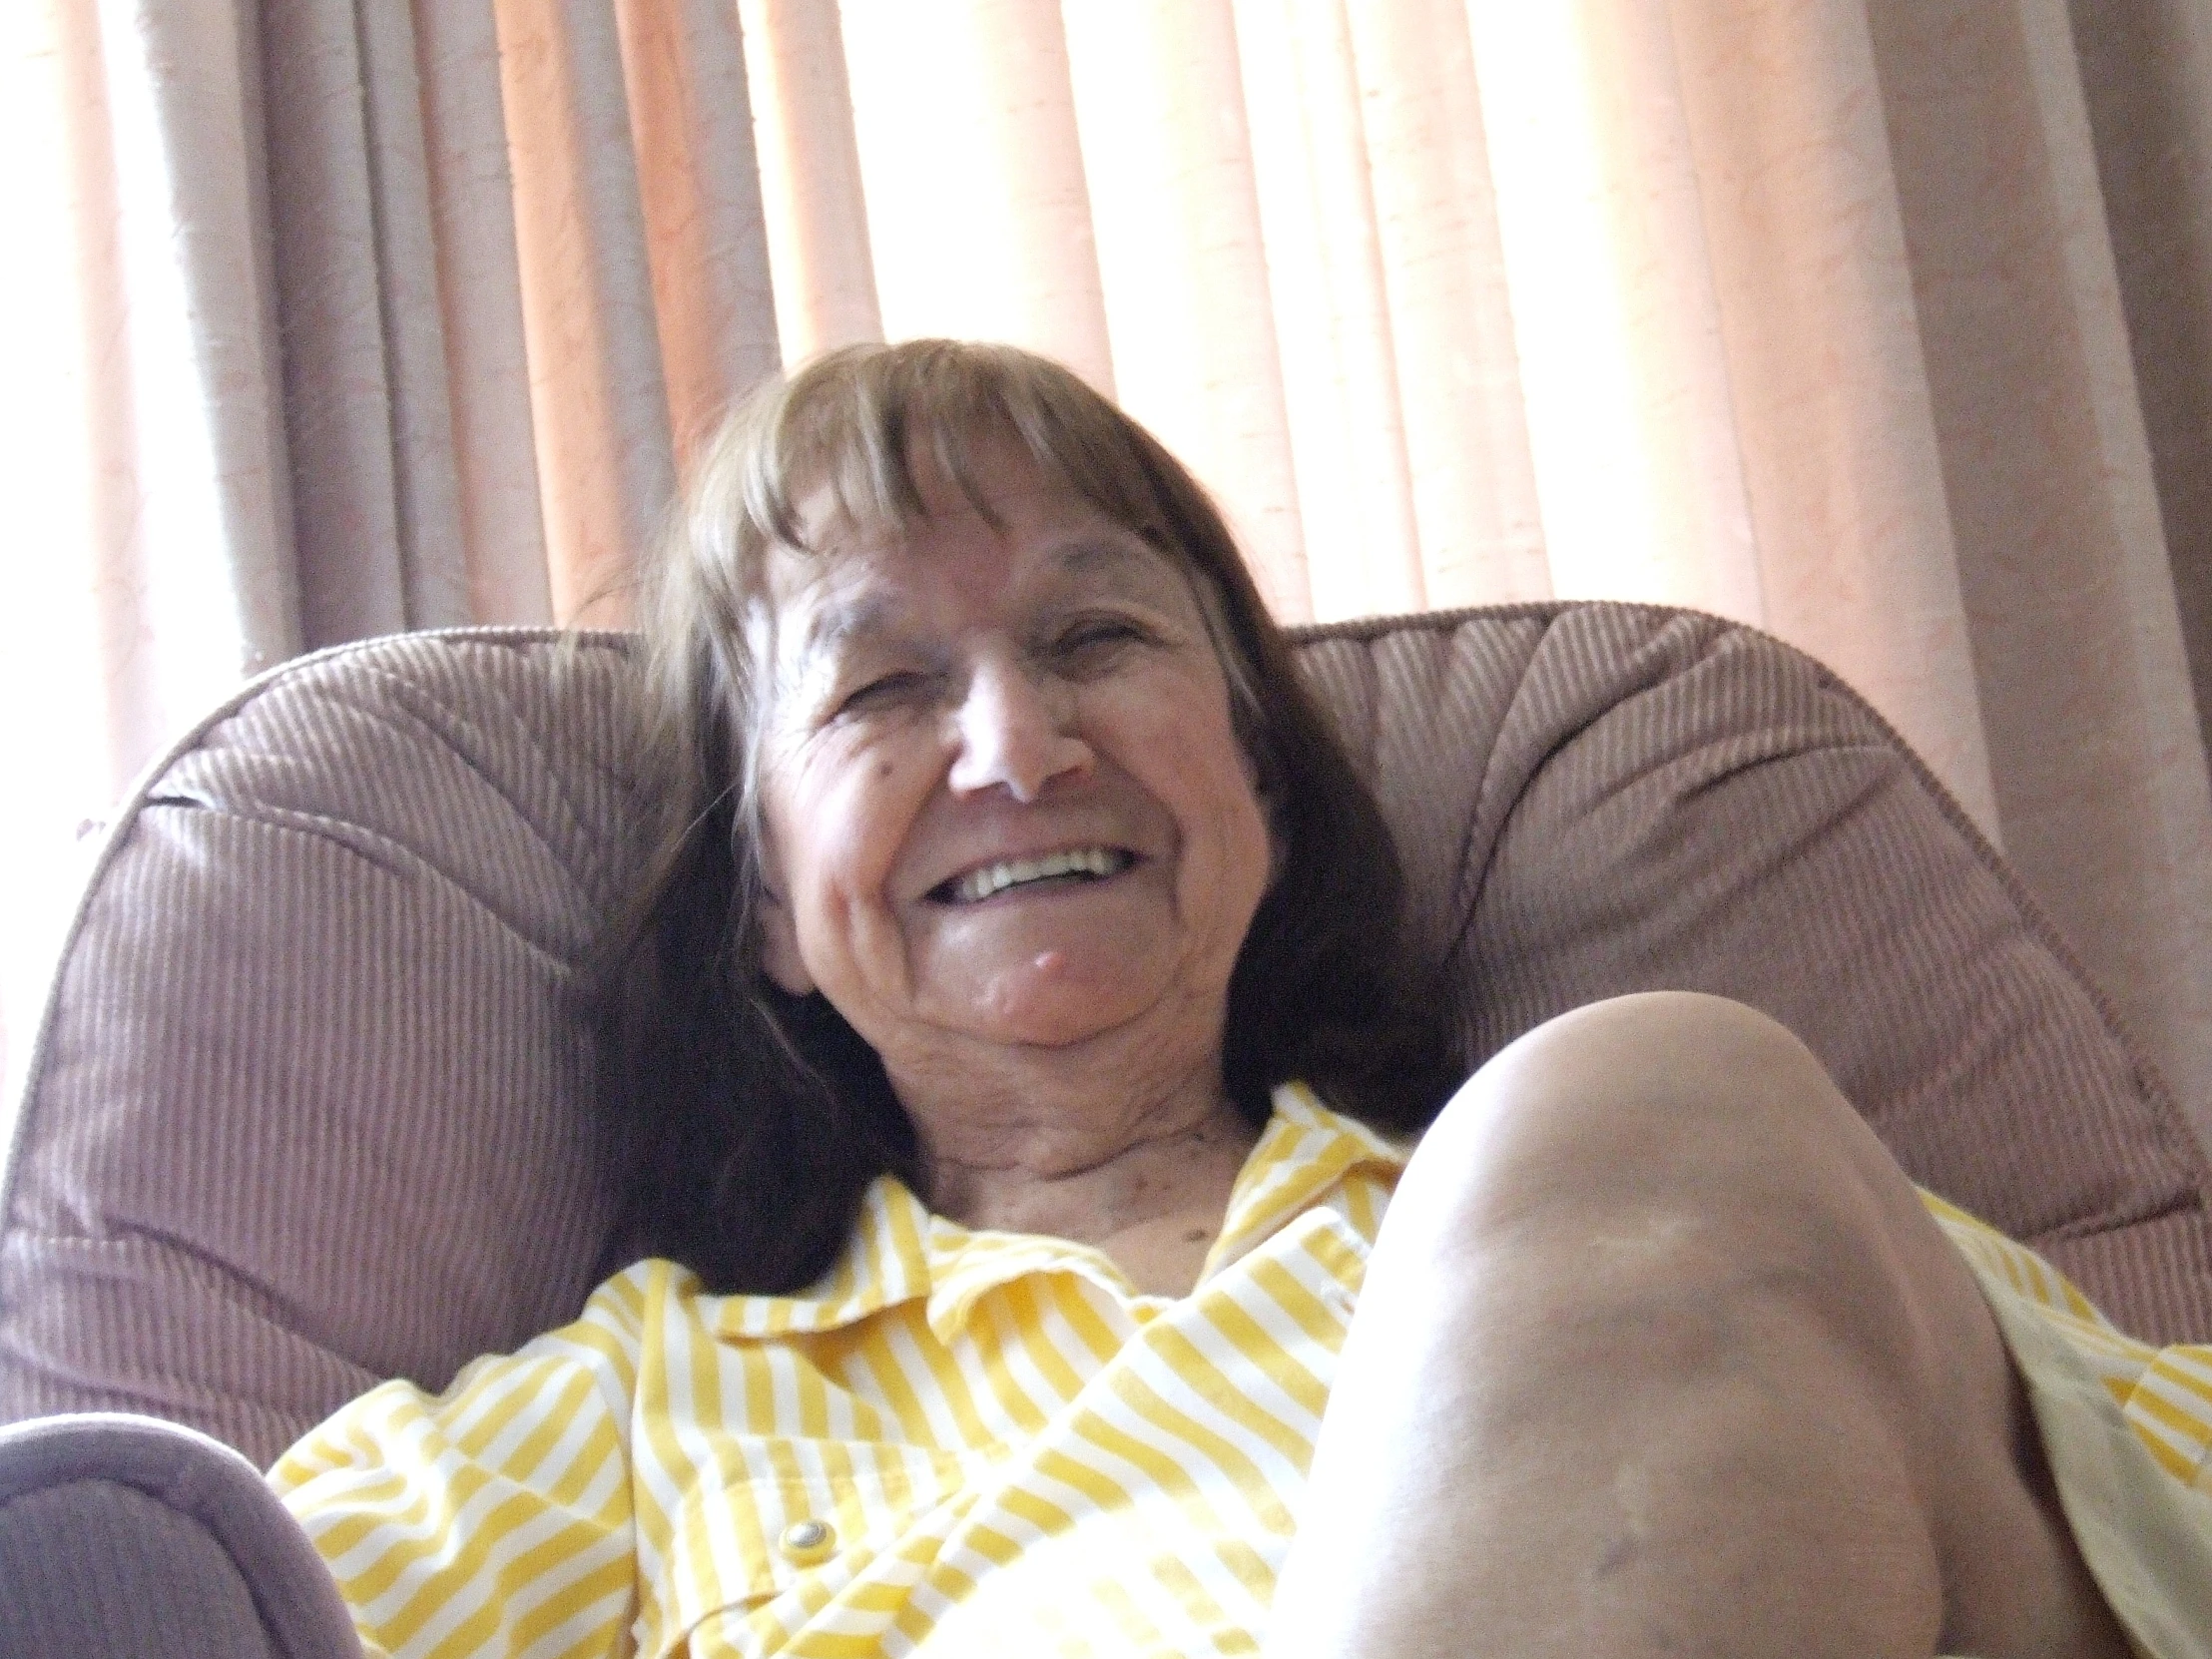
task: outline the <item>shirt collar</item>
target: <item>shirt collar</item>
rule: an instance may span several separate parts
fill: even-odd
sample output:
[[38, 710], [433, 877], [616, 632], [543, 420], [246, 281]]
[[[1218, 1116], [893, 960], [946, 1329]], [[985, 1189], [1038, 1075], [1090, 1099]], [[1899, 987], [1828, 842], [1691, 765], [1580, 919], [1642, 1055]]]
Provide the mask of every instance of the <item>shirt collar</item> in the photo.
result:
[[[718, 1326], [732, 1336], [759, 1337], [839, 1329], [909, 1300], [927, 1299], [927, 1320], [942, 1341], [958, 1334], [974, 1301], [990, 1289], [1035, 1272], [1060, 1272], [1088, 1279], [1120, 1301], [1140, 1300], [1121, 1271], [1104, 1253], [1080, 1243], [1044, 1236], [970, 1230], [930, 1212], [895, 1177], [878, 1177], [865, 1192], [851, 1237], [830, 1273], [795, 1297], [728, 1297]], [[1395, 1175], [1405, 1164], [1409, 1149], [1325, 1106], [1307, 1085], [1293, 1081], [1274, 1090], [1271, 1116], [1234, 1182], [1221, 1231], [1201, 1272], [1201, 1282], [1243, 1256], [1304, 1211], [1325, 1199], [1356, 1168], [1373, 1165]]]

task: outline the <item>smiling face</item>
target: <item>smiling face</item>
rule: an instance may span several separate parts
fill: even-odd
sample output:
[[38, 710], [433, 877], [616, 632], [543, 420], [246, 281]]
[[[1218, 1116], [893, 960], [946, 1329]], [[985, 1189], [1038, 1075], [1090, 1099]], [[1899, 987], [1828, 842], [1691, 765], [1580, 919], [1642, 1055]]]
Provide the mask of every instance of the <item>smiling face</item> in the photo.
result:
[[803, 514], [816, 555], [777, 553], [770, 568], [769, 694], [759, 753], [766, 875], [765, 965], [787, 991], [821, 990], [882, 1057], [894, 1087], [990, 1056], [1068, 1054], [1111, 1041], [1155, 1067], [1218, 1068], [1229, 978], [1270, 874], [1268, 824], [1231, 720], [1229, 688], [1189, 576], [1178, 563], [1077, 497], [1048, 483], [1026, 456], [1001, 444], [986, 450], [990, 521], [954, 489], [922, 476], [924, 515], [900, 529], [865, 535], [829, 522], [822, 498]]

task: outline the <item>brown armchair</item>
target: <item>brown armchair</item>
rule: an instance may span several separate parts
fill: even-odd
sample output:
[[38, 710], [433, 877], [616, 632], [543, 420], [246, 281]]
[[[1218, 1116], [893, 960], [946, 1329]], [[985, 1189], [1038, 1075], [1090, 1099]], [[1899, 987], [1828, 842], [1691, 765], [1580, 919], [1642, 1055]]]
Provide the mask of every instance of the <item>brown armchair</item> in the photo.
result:
[[[566, 1321], [622, 1251], [577, 974], [627, 868], [639, 818], [625, 718], [628, 654], [621, 638], [478, 629], [349, 645], [282, 667], [243, 690], [177, 747], [119, 815], [70, 933], [32, 1063], [0, 1214], [0, 1421], [79, 1411], [133, 1412], [195, 1427], [264, 1464], [338, 1403], [391, 1375], [439, 1387], [464, 1361]], [[1806, 1039], [1916, 1179], [2047, 1253], [2123, 1326], [2151, 1339], [2212, 1338], [2212, 1171], [2174, 1104], [2016, 880], [1893, 732], [1831, 674], [1765, 636], [1712, 618], [1637, 606], [1555, 604], [1313, 629], [1299, 650], [1399, 833], [1422, 937], [1449, 969], [1456, 1038], [1467, 1069], [1551, 1013], [1634, 988], [1701, 988], [1762, 1006]], [[333, 1597], [304, 1570], [282, 1510], [203, 1442], [99, 1418], [0, 1434], [0, 1649], [78, 1617], [77, 1652], [348, 1652]], [[137, 1549], [156, 1565], [118, 1592], [112, 1570]], [[148, 1545], [142, 1508], [177, 1535]]]

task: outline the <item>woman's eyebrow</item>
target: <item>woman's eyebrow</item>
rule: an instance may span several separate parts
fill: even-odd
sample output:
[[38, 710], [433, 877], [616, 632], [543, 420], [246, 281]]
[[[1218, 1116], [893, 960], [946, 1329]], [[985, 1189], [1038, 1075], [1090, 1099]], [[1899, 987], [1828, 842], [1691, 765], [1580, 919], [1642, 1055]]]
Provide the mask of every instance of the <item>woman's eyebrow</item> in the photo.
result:
[[1132, 535], [1125, 537], [1101, 536], [1075, 537], [1054, 552], [1054, 561], [1063, 576], [1084, 578], [1101, 577], [1118, 591], [1141, 591], [1165, 577], [1172, 578], [1179, 574], [1176, 565], [1156, 548]]
[[889, 616], [891, 608], [880, 596], [864, 596], [850, 600], [830, 600], [819, 606], [810, 617], [794, 660], [794, 681], [802, 683], [824, 666], [831, 666], [854, 646], [878, 640], [896, 633]]

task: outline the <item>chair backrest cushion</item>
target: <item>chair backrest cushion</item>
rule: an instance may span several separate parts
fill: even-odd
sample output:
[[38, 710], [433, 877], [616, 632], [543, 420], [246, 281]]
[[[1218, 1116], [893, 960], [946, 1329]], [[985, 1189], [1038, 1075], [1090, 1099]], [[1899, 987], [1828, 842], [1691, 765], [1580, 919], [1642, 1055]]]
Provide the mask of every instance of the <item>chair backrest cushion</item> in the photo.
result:
[[[0, 1219], [0, 1420], [59, 1409], [143, 1409], [206, 1429], [265, 1462], [343, 1399], [389, 1375], [440, 1386], [462, 1363], [569, 1319], [603, 1261], [617, 1189], [592, 1103], [592, 1052], [576, 998], [580, 966], [636, 852], [638, 781], [628, 769], [628, 652], [619, 638], [480, 629], [343, 646], [264, 676], [187, 739], [135, 795], [111, 831], [65, 951], [32, 1064]], [[1449, 968], [1462, 1061], [1469, 1067], [1551, 1013], [1632, 988], [1708, 989], [1764, 1006], [1807, 1039], [1915, 1177], [2050, 1253], [2123, 1323], [2152, 1338], [2212, 1337], [2212, 1173], [2173, 1104], [2004, 865], [1864, 702], [1807, 659], [1754, 632], [1693, 614], [1614, 605], [1549, 605], [1312, 630], [1299, 651], [1399, 833], [1422, 936]]]

